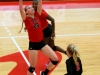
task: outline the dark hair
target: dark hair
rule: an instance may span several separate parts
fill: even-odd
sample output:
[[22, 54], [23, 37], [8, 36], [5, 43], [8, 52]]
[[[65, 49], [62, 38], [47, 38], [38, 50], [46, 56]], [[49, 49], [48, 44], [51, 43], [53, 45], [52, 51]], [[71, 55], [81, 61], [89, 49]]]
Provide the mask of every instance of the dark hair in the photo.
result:
[[33, 0], [33, 2], [38, 2], [38, 0]]
[[27, 11], [26, 7], [29, 5], [27, 5], [24, 9], [25, 13]]
[[[19, 32], [20, 33], [22, 31], [23, 27], [23, 23], [22, 21], [22, 26]], [[26, 7], [29, 5], [27, 5], [24, 9], [25, 13], [27, 11]], [[27, 13], [26, 14], [27, 16]]]
[[22, 21], [22, 26], [19, 32], [20, 33], [22, 31], [23, 27], [23, 23]]

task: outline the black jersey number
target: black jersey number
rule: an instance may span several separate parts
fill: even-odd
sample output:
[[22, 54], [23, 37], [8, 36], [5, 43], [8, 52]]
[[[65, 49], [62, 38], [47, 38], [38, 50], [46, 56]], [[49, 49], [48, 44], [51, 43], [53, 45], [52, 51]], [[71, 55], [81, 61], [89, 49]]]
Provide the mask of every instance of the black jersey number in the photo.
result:
[[38, 28], [39, 26], [38, 22], [37, 24], [36, 22], [34, 25], [34, 28]]

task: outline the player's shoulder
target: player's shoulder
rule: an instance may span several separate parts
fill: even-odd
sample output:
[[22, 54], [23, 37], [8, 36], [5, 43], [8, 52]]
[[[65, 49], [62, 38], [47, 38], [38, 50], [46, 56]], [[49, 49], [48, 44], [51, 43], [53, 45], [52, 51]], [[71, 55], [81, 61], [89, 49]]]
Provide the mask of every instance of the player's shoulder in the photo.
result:
[[73, 61], [73, 57], [71, 57], [65, 61], [68, 62], [66, 63], [71, 62]]

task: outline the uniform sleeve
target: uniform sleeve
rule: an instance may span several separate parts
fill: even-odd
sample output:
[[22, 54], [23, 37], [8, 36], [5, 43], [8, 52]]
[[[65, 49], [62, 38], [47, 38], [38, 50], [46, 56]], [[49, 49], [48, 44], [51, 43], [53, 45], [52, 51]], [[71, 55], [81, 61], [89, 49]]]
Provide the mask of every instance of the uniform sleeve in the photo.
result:
[[46, 18], [48, 15], [48, 13], [44, 10], [42, 10], [41, 16], [42, 18]]
[[67, 71], [66, 75], [73, 75], [73, 68], [70, 61], [68, 59], [66, 62], [66, 67]]

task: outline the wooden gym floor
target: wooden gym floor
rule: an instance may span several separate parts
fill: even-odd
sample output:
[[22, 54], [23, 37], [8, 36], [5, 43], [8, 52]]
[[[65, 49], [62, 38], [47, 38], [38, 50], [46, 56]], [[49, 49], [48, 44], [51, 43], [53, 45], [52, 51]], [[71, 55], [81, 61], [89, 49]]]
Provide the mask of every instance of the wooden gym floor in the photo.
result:
[[[99, 75], [100, 73], [100, 8], [83, 8], [81, 9], [46, 9], [48, 13], [55, 18], [56, 22], [56, 33], [55, 44], [63, 48], [65, 50], [68, 45], [69, 44], [74, 44], [79, 47], [80, 56], [82, 61], [83, 67], [83, 74], [81, 75]], [[27, 33], [22, 30], [22, 31], [19, 35], [18, 32], [21, 27], [21, 23], [22, 21], [18, 10], [14, 10], [10, 11], [0, 11], [0, 57], [1, 57], [21, 51], [20, 50], [20, 49], [23, 51], [27, 50], [28, 46], [28, 42]], [[16, 63], [12, 62], [0, 62], [0, 75], [8, 75], [11, 71], [16, 65]], [[67, 56], [63, 54], [62, 53], [62, 57], [63, 57], [61, 62], [58, 66], [51, 74], [52, 75], [64, 75], [65, 72], [66, 74], [65, 62], [67, 58]], [[19, 58], [14, 58], [17, 59]]]

